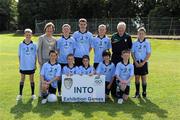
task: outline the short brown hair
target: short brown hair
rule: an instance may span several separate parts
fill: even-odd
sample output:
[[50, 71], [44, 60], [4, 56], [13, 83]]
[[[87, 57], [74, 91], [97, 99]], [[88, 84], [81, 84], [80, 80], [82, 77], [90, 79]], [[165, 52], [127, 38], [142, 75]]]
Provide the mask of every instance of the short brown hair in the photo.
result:
[[127, 49], [122, 51], [122, 55], [126, 53], [129, 53], [130, 55], [130, 51], [131, 50]]
[[87, 23], [87, 20], [84, 18], [80, 18], [79, 20], [79, 24], [81, 22], [83, 22]]
[[67, 60], [69, 57], [73, 57], [74, 59], [74, 55], [71, 53], [67, 55]]
[[51, 22], [49, 22], [45, 25], [44, 30], [45, 32], [48, 27], [52, 27], [54, 32], [55, 30], [55, 25]]

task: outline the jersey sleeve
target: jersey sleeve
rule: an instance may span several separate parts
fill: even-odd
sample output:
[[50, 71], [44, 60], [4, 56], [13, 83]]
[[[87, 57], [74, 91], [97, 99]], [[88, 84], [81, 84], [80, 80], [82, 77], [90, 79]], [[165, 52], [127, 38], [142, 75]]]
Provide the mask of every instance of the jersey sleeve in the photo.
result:
[[110, 39], [108, 37], [108, 49], [111, 49], [112, 47], [112, 45]]
[[66, 74], [66, 66], [64, 66], [62, 70], [62, 74]]
[[95, 45], [96, 37], [93, 37], [92, 43], [91, 46], [93, 48], [95, 48]]
[[101, 74], [102, 72], [102, 63], [99, 63], [98, 67], [97, 68], [96, 73]]
[[135, 44], [135, 41], [132, 46], [131, 51], [133, 54], [135, 51], [135, 46], [134, 48]]
[[46, 70], [45, 66], [47, 65], [43, 64], [43, 66], [42, 66], [40, 74], [43, 76], [45, 75], [45, 68]]
[[74, 38], [72, 36], [73, 45], [73, 49], [77, 48], [76, 47], [76, 43]]
[[34, 44], [34, 48], [35, 48], [34, 53], [35, 57], [37, 54], [37, 46], [38, 45]]
[[151, 46], [149, 42], [147, 42], [147, 53], [151, 53]]
[[114, 63], [112, 66], [112, 76], [115, 76], [115, 73], [116, 69]]
[[131, 78], [134, 74], [134, 67], [131, 63], [131, 68], [130, 71], [131, 69], [130, 74]]
[[19, 44], [18, 53], [19, 58], [21, 55], [21, 44]]
[[56, 78], [57, 77], [61, 76], [61, 66], [59, 64], [58, 66], [56, 74]]
[[92, 33], [89, 34], [90, 37], [89, 44], [90, 42], [90, 46], [91, 48], [94, 40], [94, 38], [92, 34]]
[[59, 42], [60, 39], [56, 41], [56, 48], [59, 52], [60, 46], [60, 40]]
[[91, 72], [89, 73], [94, 74], [95, 70], [94, 67], [91, 67]]
[[115, 70], [115, 75], [118, 76], [119, 76], [120, 64], [118, 63]]
[[82, 74], [82, 67], [80, 66], [77, 72], [79, 72], [76, 74]]

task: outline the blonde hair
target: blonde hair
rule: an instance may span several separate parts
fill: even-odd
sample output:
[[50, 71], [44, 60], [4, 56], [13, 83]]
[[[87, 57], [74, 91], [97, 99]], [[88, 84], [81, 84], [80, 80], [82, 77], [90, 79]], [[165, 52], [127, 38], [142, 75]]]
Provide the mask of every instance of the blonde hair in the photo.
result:
[[44, 30], [45, 32], [48, 27], [52, 27], [54, 32], [55, 30], [55, 25], [51, 22], [49, 22], [45, 25]]
[[105, 24], [100, 24], [98, 27], [99, 30], [101, 27], [107, 28]]
[[71, 26], [68, 24], [63, 24], [62, 29], [65, 27], [69, 27], [67, 28], [71, 29]]
[[27, 27], [24, 31], [24, 33], [31, 33], [32, 35], [32, 30], [28, 28]]

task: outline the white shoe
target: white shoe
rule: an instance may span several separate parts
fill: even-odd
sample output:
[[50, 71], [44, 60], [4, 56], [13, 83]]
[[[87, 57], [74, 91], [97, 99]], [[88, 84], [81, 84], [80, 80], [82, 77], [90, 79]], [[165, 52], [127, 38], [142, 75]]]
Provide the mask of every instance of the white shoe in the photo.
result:
[[122, 104], [123, 103], [123, 99], [118, 99], [118, 104]]
[[41, 102], [41, 104], [46, 104], [47, 103], [47, 99], [43, 99]]
[[22, 99], [22, 95], [17, 95], [16, 99], [17, 101]]
[[31, 97], [34, 101], [36, 99], [36, 95], [32, 95]]

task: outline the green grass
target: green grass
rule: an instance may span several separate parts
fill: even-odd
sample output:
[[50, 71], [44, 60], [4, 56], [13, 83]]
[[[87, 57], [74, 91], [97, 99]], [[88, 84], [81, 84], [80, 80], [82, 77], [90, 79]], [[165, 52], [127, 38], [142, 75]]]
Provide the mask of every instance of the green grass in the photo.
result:
[[[18, 45], [24, 38], [21, 36], [15, 36], [12, 34], [1, 34], [0, 37], [0, 120], [11, 120], [15, 119], [30, 120], [41, 120], [41, 119], [58, 120], [112, 120], [110, 119], [116, 120], [137, 119], [154, 120], [163, 119], [175, 120], [180, 119], [180, 78], [180, 41], [162, 40], [150, 40], [152, 47], [152, 54], [149, 65], [149, 69], [150, 73], [148, 77], [148, 99], [136, 99], [130, 98], [127, 102], [122, 105], [109, 101], [105, 103], [63, 103], [58, 101], [57, 103], [42, 105], [40, 104], [40, 100], [31, 101], [30, 96], [30, 89], [29, 80], [27, 79], [25, 83], [24, 92], [24, 96], [23, 101], [17, 103], [15, 99], [18, 92], [20, 75], [18, 71], [18, 59], [17, 55]], [[38, 90], [39, 70], [35, 72], [36, 90], [36, 95], [38, 94]], [[131, 83], [131, 89], [130, 96], [134, 95], [134, 79]], [[34, 41], [37, 42], [37, 37], [33, 37]], [[93, 55], [91, 52], [91, 59]]]

